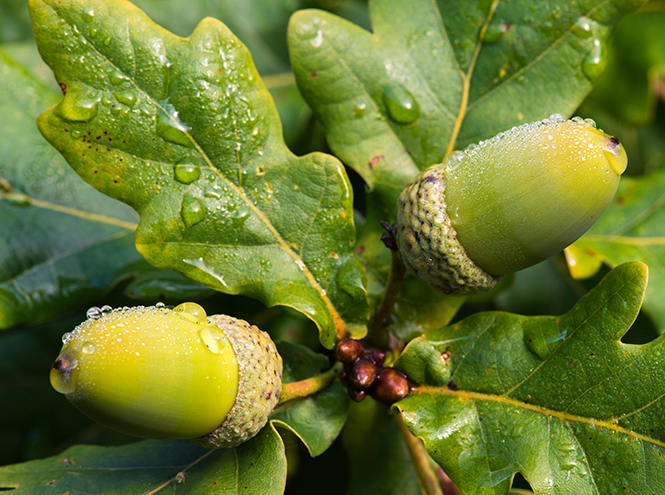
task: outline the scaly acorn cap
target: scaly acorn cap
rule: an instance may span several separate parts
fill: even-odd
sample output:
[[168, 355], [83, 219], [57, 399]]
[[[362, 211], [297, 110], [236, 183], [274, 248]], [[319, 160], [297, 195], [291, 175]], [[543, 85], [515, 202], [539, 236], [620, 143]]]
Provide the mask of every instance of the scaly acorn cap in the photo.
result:
[[224, 315], [213, 315], [208, 320], [221, 329], [230, 341], [235, 351], [239, 365], [239, 381], [235, 404], [222, 424], [210, 434], [191, 440], [194, 443], [209, 448], [231, 447], [238, 445], [255, 436], [267, 422], [269, 416], [277, 404], [282, 387], [282, 360], [268, 334], [244, 321]]
[[406, 268], [428, 284], [444, 292], [457, 295], [471, 294], [490, 289], [505, 275], [543, 261], [572, 243], [591, 227], [614, 197], [620, 177], [627, 165], [626, 154], [618, 139], [596, 129], [594, 122], [576, 117], [568, 121], [556, 114], [545, 120], [518, 126], [460, 152], [453, 152], [445, 161], [426, 170], [408, 184], [398, 199], [395, 229], [395, 238]]
[[460, 295], [482, 292], [490, 289], [497, 284], [500, 279], [490, 275], [474, 264], [458, 241], [447, 211], [445, 196], [444, 168], [440, 166], [433, 166], [408, 183], [399, 198], [394, 232], [396, 241], [403, 261], [408, 270], [429, 285], [445, 293]]
[[[255, 435], [265, 424], [281, 392], [282, 361], [268, 335], [244, 321], [221, 315], [208, 318], [203, 308], [196, 303], [184, 303], [171, 310], [160, 303], [156, 307], [92, 308], [88, 311], [88, 319], [71, 332], [63, 335], [63, 346], [51, 370], [50, 378], [54, 388], [65, 395], [83, 413], [106, 426], [128, 434], [147, 438], [170, 439], [195, 439], [196, 443], [211, 447], [226, 447], [238, 445]], [[207, 439], [213, 431], [215, 439]]]

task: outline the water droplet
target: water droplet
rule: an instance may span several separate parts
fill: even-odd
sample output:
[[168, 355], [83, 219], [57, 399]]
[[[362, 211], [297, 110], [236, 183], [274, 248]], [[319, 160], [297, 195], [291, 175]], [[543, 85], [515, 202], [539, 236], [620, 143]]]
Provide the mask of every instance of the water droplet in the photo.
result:
[[564, 120], [561, 114], [557, 113], [554, 113], [548, 117], [548, 120], [555, 122], [563, 121]]
[[94, 11], [92, 8], [88, 8], [83, 14], [83, 20], [87, 22], [89, 22], [93, 21], [94, 17]]
[[58, 111], [63, 118], [70, 121], [81, 122], [87, 122], [97, 115], [98, 105], [101, 100], [101, 92], [77, 83], [72, 83], [68, 88], [63, 100], [57, 107]]
[[103, 316], [107, 316], [109, 314], [113, 311], [113, 308], [109, 305], [105, 305], [101, 307], [101, 312]]
[[498, 42], [510, 28], [510, 24], [504, 23], [506, 22], [502, 22], [497, 24], [493, 24], [487, 27], [482, 41], [485, 44], [492, 44]]
[[130, 81], [130, 78], [119, 70], [113, 70], [113, 71], [109, 73], [109, 79], [111, 83], [112, 84], [117, 86], [129, 81]]
[[445, 163], [447, 165], [451, 167], [455, 165], [461, 161], [465, 157], [465, 153], [461, 151], [454, 151], [446, 158]]
[[593, 20], [590, 19], [585, 16], [582, 16], [577, 19], [575, 23], [571, 28], [572, 33], [577, 37], [583, 39], [587, 39], [593, 35], [593, 30], [596, 24]]
[[158, 135], [164, 139], [190, 148], [194, 148], [194, 144], [188, 133], [192, 129], [179, 119], [178, 112], [173, 105], [166, 100], [158, 101], [157, 124], [156, 131]]
[[71, 338], [72, 337], [72, 333], [71, 332], [67, 332], [62, 335], [61, 340], [63, 344], [67, 344]]
[[158, 308], [164, 308], [166, 306], [165, 303], [161, 302], [158, 302], [154, 305]]
[[207, 315], [203, 307], [195, 303], [191, 302], [185, 302], [177, 306], [172, 310], [193, 323], [201, 324], [205, 324], [207, 320]]
[[95, 349], [95, 345], [91, 342], [84, 342], [81, 348], [81, 351], [85, 354], [90, 354], [94, 353]]
[[86, 315], [88, 319], [99, 319], [102, 315], [102, 310], [98, 307], [94, 306], [92, 307], [91, 307], [87, 310]]
[[204, 205], [199, 199], [187, 195], [183, 199], [181, 210], [181, 216], [186, 226], [191, 227], [205, 219], [207, 211]]
[[365, 103], [360, 103], [355, 105], [354, 106], [354, 117], [357, 118], [363, 118], [366, 107]]
[[604, 71], [607, 59], [606, 55], [606, 51], [601, 40], [596, 38], [592, 42], [592, 47], [588, 54], [585, 57], [582, 66], [583, 71], [589, 79], [594, 80]]
[[390, 117], [397, 122], [403, 124], [411, 123], [417, 119], [419, 115], [419, 106], [411, 93], [400, 83], [392, 83], [384, 87], [383, 100], [388, 110]]
[[119, 102], [124, 104], [128, 106], [129, 108], [133, 108], [137, 100], [137, 96], [131, 91], [123, 91], [114, 93], [114, 95]]
[[208, 350], [214, 354], [218, 354], [222, 352], [227, 343], [226, 337], [220, 329], [214, 326], [209, 325], [202, 328], [199, 332], [199, 336]]
[[250, 215], [250, 211], [249, 207], [245, 204], [241, 204], [235, 211], [231, 217], [233, 223], [236, 228], [242, 226]]
[[78, 362], [75, 357], [67, 353], [60, 355], [54, 363], [50, 371], [50, 381], [53, 388], [58, 392], [64, 394], [68, 394], [74, 392], [76, 388], [78, 376]]
[[336, 284], [347, 294], [351, 297], [351, 300], [358, 300], [366, 296], [367, 292], [363, 284], [363, 275], [358, 263], [355, 259], [348, 259], [339, 269], [335, 277]]
[[201, 171], [199, 167], [190, 163], [183, 163], [175, 165], [175, 179], [179, 182], [185, 184], [189, 184], [197, 180], [201, 176]]

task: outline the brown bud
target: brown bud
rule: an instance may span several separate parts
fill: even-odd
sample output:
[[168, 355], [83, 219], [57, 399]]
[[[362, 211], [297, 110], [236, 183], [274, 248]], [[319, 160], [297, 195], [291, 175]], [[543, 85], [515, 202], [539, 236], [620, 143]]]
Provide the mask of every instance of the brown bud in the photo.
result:
[[359, 390], [351, 387], [347, 389], [350, 399], [356, 402], [360, 402], [365, 399], [366, 395], [366, 394], [365, 390]]
[[409, 387], [407, 377], [401, 372], [392, 368], [385, 368], [380, 371], [374, 383], [371, 392], [371, 396], [379, 402], [390, 405], [402, 399], [408, 395], [409, 391]]
[[363, 355], [352, 364], [348, 374], [348, 379], [352, 385], [359, 389], [365, 389], [371, 386], [377, 374], [377, 367], [368, 355]]
[[385, 353], [379, 350], [373, 350], [369, 353], [372, 360], [378, 367], [382, 367], [385, 361]]
[[364, 353], [364, 348], [361, 342], [349, 338], [345, 338], [337, 343], [335, 350], [335, 355], [338, 360], [344, 364], [351, 364]]

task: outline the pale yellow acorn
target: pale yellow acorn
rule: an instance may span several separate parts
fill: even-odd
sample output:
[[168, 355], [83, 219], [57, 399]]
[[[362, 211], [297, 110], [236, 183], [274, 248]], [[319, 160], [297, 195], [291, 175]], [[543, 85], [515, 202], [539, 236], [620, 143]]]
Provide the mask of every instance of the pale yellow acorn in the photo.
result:
[[546, 259], [569, 245], [586, 232], [611, 202], [627, 164], [626, 153], [618, 139], [598, 130], [592, 120], [577, 118], [566, 120], [556, 114], [547, 119], [515, 127], [492, 138], [450, 155], [443, 163], [430, 167], [409, 183], [398, 199], [394, 232], [397, 245], [407, 269], [428, 284], [444, 292], [457, 295], [478, 293], [492, 288], [503, 275], [520, 270]]
[[103, 425], [134, 436], [164, 439], [187, 439], [209, 448], [236, 446], [254, 436], [266, 423], [279, 398], [282, 385], [282, 360], [269, 336], [242, 320], [223, 315], [207, 316], [203, 308], [196, 303], [184, 303], [171, 310], [164, 306], [124, 308], [91, 308], [88, 312], [88, 319], [63, 337], [63, 346], [51, 370], [50, 379], [54, 388], [65, 395], [82, 412]]

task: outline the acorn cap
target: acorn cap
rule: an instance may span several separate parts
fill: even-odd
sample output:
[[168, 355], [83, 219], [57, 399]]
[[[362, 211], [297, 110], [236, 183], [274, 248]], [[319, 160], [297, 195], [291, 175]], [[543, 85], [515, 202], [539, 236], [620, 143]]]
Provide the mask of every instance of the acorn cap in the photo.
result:
[[457, 295], [472, 294], [488, 290], [497, 284], [500, 279], [489, 275], [473, 263], [458, 240], [448, 214], [445, 196], [444, 167], [438, 165], [428, 169], [407, 184], [398, 199], [395, 228], [395, 238], [404, 263], [408, 270], [429, 285], [443, 292]]
[[282, 387], [282, 378], [283, 362], [268, 334], [245, 321], [224, 315], [213, 315], [207, 320], [222, 330], [233, 346], [239, 363], [239, 383], [235, 404], [222, 424], [212, 432], [204, 436], [190, 440], [196, 444], [208, 448], [232, 447], [241, 444], [256, 435], [261, 428], [266, 424], [271, 413], [277, 404]]

